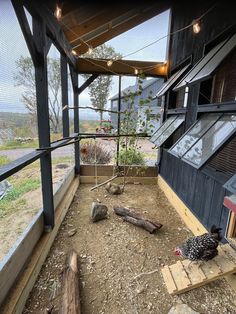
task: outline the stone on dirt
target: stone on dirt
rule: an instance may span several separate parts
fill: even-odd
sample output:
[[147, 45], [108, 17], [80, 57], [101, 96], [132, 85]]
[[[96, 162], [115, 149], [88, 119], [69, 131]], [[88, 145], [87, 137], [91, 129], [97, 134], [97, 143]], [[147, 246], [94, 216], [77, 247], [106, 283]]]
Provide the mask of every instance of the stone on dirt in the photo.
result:
[[176, 304], [172, 307], [168, 313], [169, 314], [184, 314], [182, 313], [187, 314], [199, 314], [199, 312], [197, 312], [190, 308], [187, 304], [182, 303], [178, 303]]
[[78, 231], [76, 229], [72, 229], [68, 231], [68, 236], [71, 237], [74, 235], [76, 235], [74, 234]]
[[114, 183], [108, 182], [105, 187], [105, 188], [109, 193], [113, 195], [117, 195], [122, 194], [123, 190], [119, 185]]
[[107, 214], [108, 210], [107, 206], [103, 204], [98, 204], [100, 203], [93, 202], [92, 205], [91, 214], [91, 218], [93, 222], [96, 222], [103, 219], [107, 218]]

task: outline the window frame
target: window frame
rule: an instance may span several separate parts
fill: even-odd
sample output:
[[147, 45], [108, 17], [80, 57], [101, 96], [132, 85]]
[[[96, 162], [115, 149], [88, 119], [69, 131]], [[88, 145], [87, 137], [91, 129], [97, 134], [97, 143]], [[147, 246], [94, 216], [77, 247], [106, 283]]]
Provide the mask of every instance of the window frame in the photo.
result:
[[[167, 126], [157, 138], [156, 137], [154, 142], [153, 140], [151, 140], [154, 135], [160, 130], [162, 126], [164, 126], [166, 122], [170, 119], [172, 119], [173, 115], [165, 120], [165, 121], [153, 134], [149, 140], [157, 147], [161, 147], [172, 134], [184, 123], [185, 119], [185, 115], [183, 114], [177, 114], [174, 118], [172, 122]], [[182, 121], [173, 131], [160, 145], [156, 145], [155, 141], [156, 141], [172, 126], [172, 124], [176, 122], [181, 116], [183, 119]]]
[[[225, 115], [227, 115], [227, 113], [219, 113], [219, 116], [214, 123], [209, 126], [198, 139], [198, 140], [191, 145], [182, 156], [177, 155], [172, 149], [175, 146], [194, 128], [201, 118], [198, 119], [180, 138], [168, 151], [170, 153], [176, 157], [189, 164], [195, 168], [197, 169], [201, 169], [206, 163], [206, 162], [210, 160], [221, 147], [224, 146], [227, 141], [236, 133], [236, 129], [231, 131], [224, 139], [221, 143], [216, 146], [214, 150], [212, 150], [211, 154], [204, 158], [198, 165], [190, 160], [189, 159], [185, 159], [184, 157], [192, 148], [198, 141], [202, 139], [207, 132]], [[235, 111], [228, 114], [236, 115]]]

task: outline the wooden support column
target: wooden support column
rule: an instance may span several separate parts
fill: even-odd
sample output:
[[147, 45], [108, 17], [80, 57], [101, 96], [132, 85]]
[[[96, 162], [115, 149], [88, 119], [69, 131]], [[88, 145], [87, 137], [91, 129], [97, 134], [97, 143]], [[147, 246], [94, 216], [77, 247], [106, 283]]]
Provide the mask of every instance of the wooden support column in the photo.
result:
[[[33, 18], [33, 35], [35, 43], [40, 57], [38, 61], [35, 65], [35, 75], [37, 111], [38, 129], [39, 143], [39, 147], [41, 148], [50, 146], [50, 126], [49, 119], [48, 96], [48, 87], [47, 66], [46, 49], [47, 51], [46, 28], [45, 24], [41, 18]], [[40, 158], [41, 173], [42, 191], [43, 200], [44, 222], [46, 231], [50, 231], [54, 226], [54, 209], [53, 194], [52, 175], [51, 152], [49, 152]]]
[[[121, 103], [121, 76], [119, 76], [119, 91], [118, 96], [119, 94], [118, 103], [118, 113], [119, 111], [118, 115], [117, 130], [117, 135], [121, 134], [120, 133], [120, 119]], [[116, 164], [118, 167], [119, 163], [119, 155], [120, 143], [120, 139], [118, 139], [117, 142], [117, 159]]]
[[[62, 103], [62, 108], [65, 108], [63, 107], [68, 106], [68, 77], [67, 60], [66, 56], [65, 56], [61, 54], [61, 83]], [[70, 135], [69, 128], [69, 111], [67, 107], [62, 111], [63, 132], [63, 137], [67, 137]]]
[[[73, 69], [71, 72], [71, 73], [73, 77], [72, 82], [73, 86], [74, 104], [74, 133], [79, 133], [79, 108], [78, 110], [79, 105], [79, 101], [78, 84], [78, 75]], [[74, 144], [75, 158], [75, 173], [78, 174], [80, 173], [80, 145], [79, 141]]]

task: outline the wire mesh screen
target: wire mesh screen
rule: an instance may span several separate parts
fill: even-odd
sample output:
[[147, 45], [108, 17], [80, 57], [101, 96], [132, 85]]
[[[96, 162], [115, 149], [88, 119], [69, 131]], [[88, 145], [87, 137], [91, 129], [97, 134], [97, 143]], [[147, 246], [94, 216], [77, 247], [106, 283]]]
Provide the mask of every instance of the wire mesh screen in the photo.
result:
[[[23, 35], [11, 2], [6, 0], [2, 0], [0, 3], [0, 86], [0, 145], [9, 146], [13, 148], [20, 146], [25, 146], [30, 147], [37, 146], [37, 135], [35, 90], [35, 77], [33, 64]], [[28, 21], [31, 28], [31, 17], [26, 11]], [[34, 113], [29, 111], [29, 106], [34, 107]]]

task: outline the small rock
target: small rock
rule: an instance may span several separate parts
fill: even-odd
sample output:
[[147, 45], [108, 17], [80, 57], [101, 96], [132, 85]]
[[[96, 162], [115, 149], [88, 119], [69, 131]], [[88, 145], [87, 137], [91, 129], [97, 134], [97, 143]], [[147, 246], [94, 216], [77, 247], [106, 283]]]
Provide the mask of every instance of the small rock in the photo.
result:
[[60, 163], [62, 164], [58, 164], [57, 163], [56, 168], [63, 169], [67, 168], [70, 166], [68, 164]]
[[105, 187], [105, 188], [110, 194], [114, 195], [118, 195], [122, 193], [123, 191], [123, 189], [118, 185], [114, 183], [108, 182]]
[[71, 237], [75, 235], [77, 231], [76, 229], [72, 229], [68, 231], [68, 236]]
[[199, 314], [199, 312], [197, 312], [192, 309], [186, 304], [182, 303], [183, 304], [177, 303], [179, 304], [176, 304], [172, 307], [168, 313], [169, 314], [184, 314], [182, 313], [187, 314]]
[[103, 204], [99, 204], [95, 202], [93, 202], [92, 205], [91, 213], [91, 217], [93, 222], [96, 222], [103, 219], [107, 218], [107, 214], [108, 210], [107, 206]]

